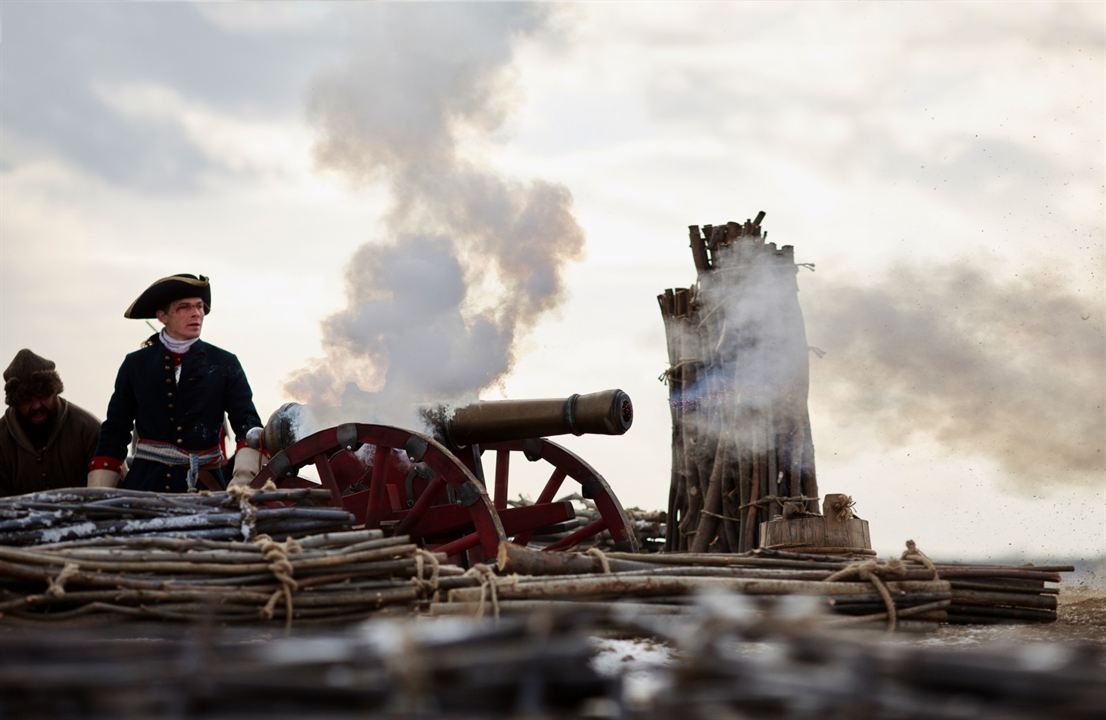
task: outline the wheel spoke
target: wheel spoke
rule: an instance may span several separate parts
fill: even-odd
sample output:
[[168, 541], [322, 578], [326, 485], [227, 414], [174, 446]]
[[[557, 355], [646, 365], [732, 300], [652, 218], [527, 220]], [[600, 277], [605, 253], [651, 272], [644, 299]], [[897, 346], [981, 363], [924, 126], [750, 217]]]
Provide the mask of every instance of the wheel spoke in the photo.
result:
[[434, 552], [441, 553], [450, 556], [459, 554], [475, 547], [480, 543], [480, 536], [479, 532], [472, 532], [458, 539], [443, 545], [436, 547], [430, 549]]
[[445, 482], [444, 478], [440, 475], [436, 475], [420, 496], [405, 518], [396, 525], [393, 534], [404, 534], [418, 522], [427, 512], [435, 495], [440, 491]]
[[544, 548], [544, 551], [552, 551], [569, 549], [581, 542], [601, 532], [606, 526], [604, 518], [599, 518], [579, 529], [562, 539]]
[[370, 527], [377, 527], [384, 514], [385, 485], [388, 469], [388, 464], [391, 449], [383, 445], [378, 444], [374, 452], [372, 472], [369, 488], [365, 518], [365, 526]]
[[[568, 473], [563, 468], [557, 467], [548, 479], [535, 504], [543, 504], [550, 503], [560, 488]], [[533, 528], [519, 533], [514, 537], [513, 542], [520, 545], [525, 545], [529, 543], [533, 533]]]
[[551, 502], [563, 483], [567, 475], [567, 471], [563, 468], [557, 467], [551, 475], [538, 498], [537, 503], [546, 503]]
[[508, 481], [510, 454], [508, 450], [501, 449], [496, 451], [496, 463], [494, 497], [494, 505], [497, 510], [507, 509]]
[[318, 453], [313, 458], [316, 469], [323, 487], [330, 491], [332, 504], [338, 507], [342, 507], [342, 494], [336, 480], [332, 469], [325, 453]]

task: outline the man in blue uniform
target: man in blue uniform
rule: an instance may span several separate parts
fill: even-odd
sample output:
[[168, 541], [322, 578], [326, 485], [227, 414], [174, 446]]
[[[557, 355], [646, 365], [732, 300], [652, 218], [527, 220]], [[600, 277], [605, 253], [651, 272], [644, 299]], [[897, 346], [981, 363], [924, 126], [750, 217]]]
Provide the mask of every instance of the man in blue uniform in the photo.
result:
[[205, 276], [178, 274], [158, 280], [144, 291], [124, 313], [127, 318], [156, 318], [164, 325], [162, 331], [150, 337], [141, 349], [127, 355], [120, 367], [88, 475], [88, 486], [112, 487], [117, 486], [133, 428], [137, 436], [134, 458], [122, 483], [123, 488], [163, 492], [180, 492], [222, 488], [226, 483], [221, 468], [224, 463], [224, 416], [228, 417], [238, 442], [232, 485], [248, 483], [260, 466], [260, 454], [244, 444], [247, 431], [261, 424], [252, 400], [252, 391], [237, 357], [200, 339], [204, 318], [211, 310], [211, 287]]

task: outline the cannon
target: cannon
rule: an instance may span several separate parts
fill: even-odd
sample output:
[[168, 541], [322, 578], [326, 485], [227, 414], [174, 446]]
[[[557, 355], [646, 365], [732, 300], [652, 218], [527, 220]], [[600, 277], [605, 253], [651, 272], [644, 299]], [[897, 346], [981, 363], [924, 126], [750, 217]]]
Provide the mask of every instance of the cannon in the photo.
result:
[[[576, 517], [572, 502], [554, 500], [567, 480], [577, 484], [581, 496], [594, 502], [599, 517], [547, 546], [546, 550], [565, 550], [605, 532], [617, 548], [636, 550], [637, 541], [628, 517], [605, 479], [583, 459], [547, 437], [568, 434], [624, 434], [632, 424], [633, 408], [629, 396], [619, 389], [554, 399], [485, 401], [452, 409], [437, 407], [423, 410], [429, 433], [385, 425], [345, 423], [296, 440], [293, 431], [293, 402], [283, 406], [267, 421], [259, 443], [272, 455], [251, 484], [258, 489], [271, 479], [280, 488], [318, 486], [298, 473], [313, 465], [323, 486], [331, 492], [331, 503], [352, 513], [358, 524], [394, 535], [405, 535], [429, 549], [468, 563], [494, 558], [501, 542], [509, 539], [520, 546]], [[535, 502], [514, 507], [508, 504], [511, 469], [520, 460], [545, 463], [551, 471]], [[485, 477], [482, 456], [494, 452], [496, 466], [490, 486]]]

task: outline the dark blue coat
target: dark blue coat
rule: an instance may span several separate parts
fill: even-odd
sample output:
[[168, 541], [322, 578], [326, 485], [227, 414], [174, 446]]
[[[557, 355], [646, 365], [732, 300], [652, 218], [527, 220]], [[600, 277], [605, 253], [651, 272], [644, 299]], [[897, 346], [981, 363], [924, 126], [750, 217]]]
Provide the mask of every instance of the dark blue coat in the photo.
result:
[[[225, 413], [236, 437], [243, 440], [249, 429], [261, 425], [246, 376], [236, 356], [215, 346], [198, 339], [183, 356], [179, 382], [175, 378], [173, 358], [155, 334], [150, 344], [126, 356], [119, 370], [95, 455], [124, 460], [130, 443], [132, 426], [140, 439], [168, 442], [188, 451], [204, 451], [220, 443]], [[125, 488], [164, 492], [183, 492], [187, 490], [187, 466], [169, 466], [154, 461], [135, 459], [121, 485]], [[211, 471], [218, 481], [226, 483], [220, 471]]]

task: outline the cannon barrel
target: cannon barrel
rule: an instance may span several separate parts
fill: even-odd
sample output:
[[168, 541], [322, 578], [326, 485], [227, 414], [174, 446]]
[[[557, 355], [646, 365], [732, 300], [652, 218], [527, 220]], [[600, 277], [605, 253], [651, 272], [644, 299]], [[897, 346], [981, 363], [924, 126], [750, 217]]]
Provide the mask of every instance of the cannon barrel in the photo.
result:
[[[462, 447], [476, 443], [517, 440], [568, 434], [596, 434], [619, 435], [625, 433], [633, 422], [633, 407], [629, 397], [623, 390], [613, 389], [594, 393], [551, 399], [483, 401], [456, 408], [451, 414], [443, 407], [428, 409], [423, 413], [426, 420], [431, 423], [440, 439], [456, 447]], [[300, 403], [289, 402], [274, 411], [263, 428], [252, 430], [248, 442], [252, 447], [263, 446], [266, 451], [275, 453], [286, 448], [297, 440], [295, 429], [305, 409]]]
[[566, 398], [519, 400], [483, 401], [456, 408], [451, 416], [447, 415], [440, 430], [450, 444], [461, 447], [477, 443], [517, 440], [568, 434], [596, 434], [619, 435], [625, 433], [633, 422], [633, 409], [630, 397], [623, 390], [613, 389], [584, 395], [574, 394]]

